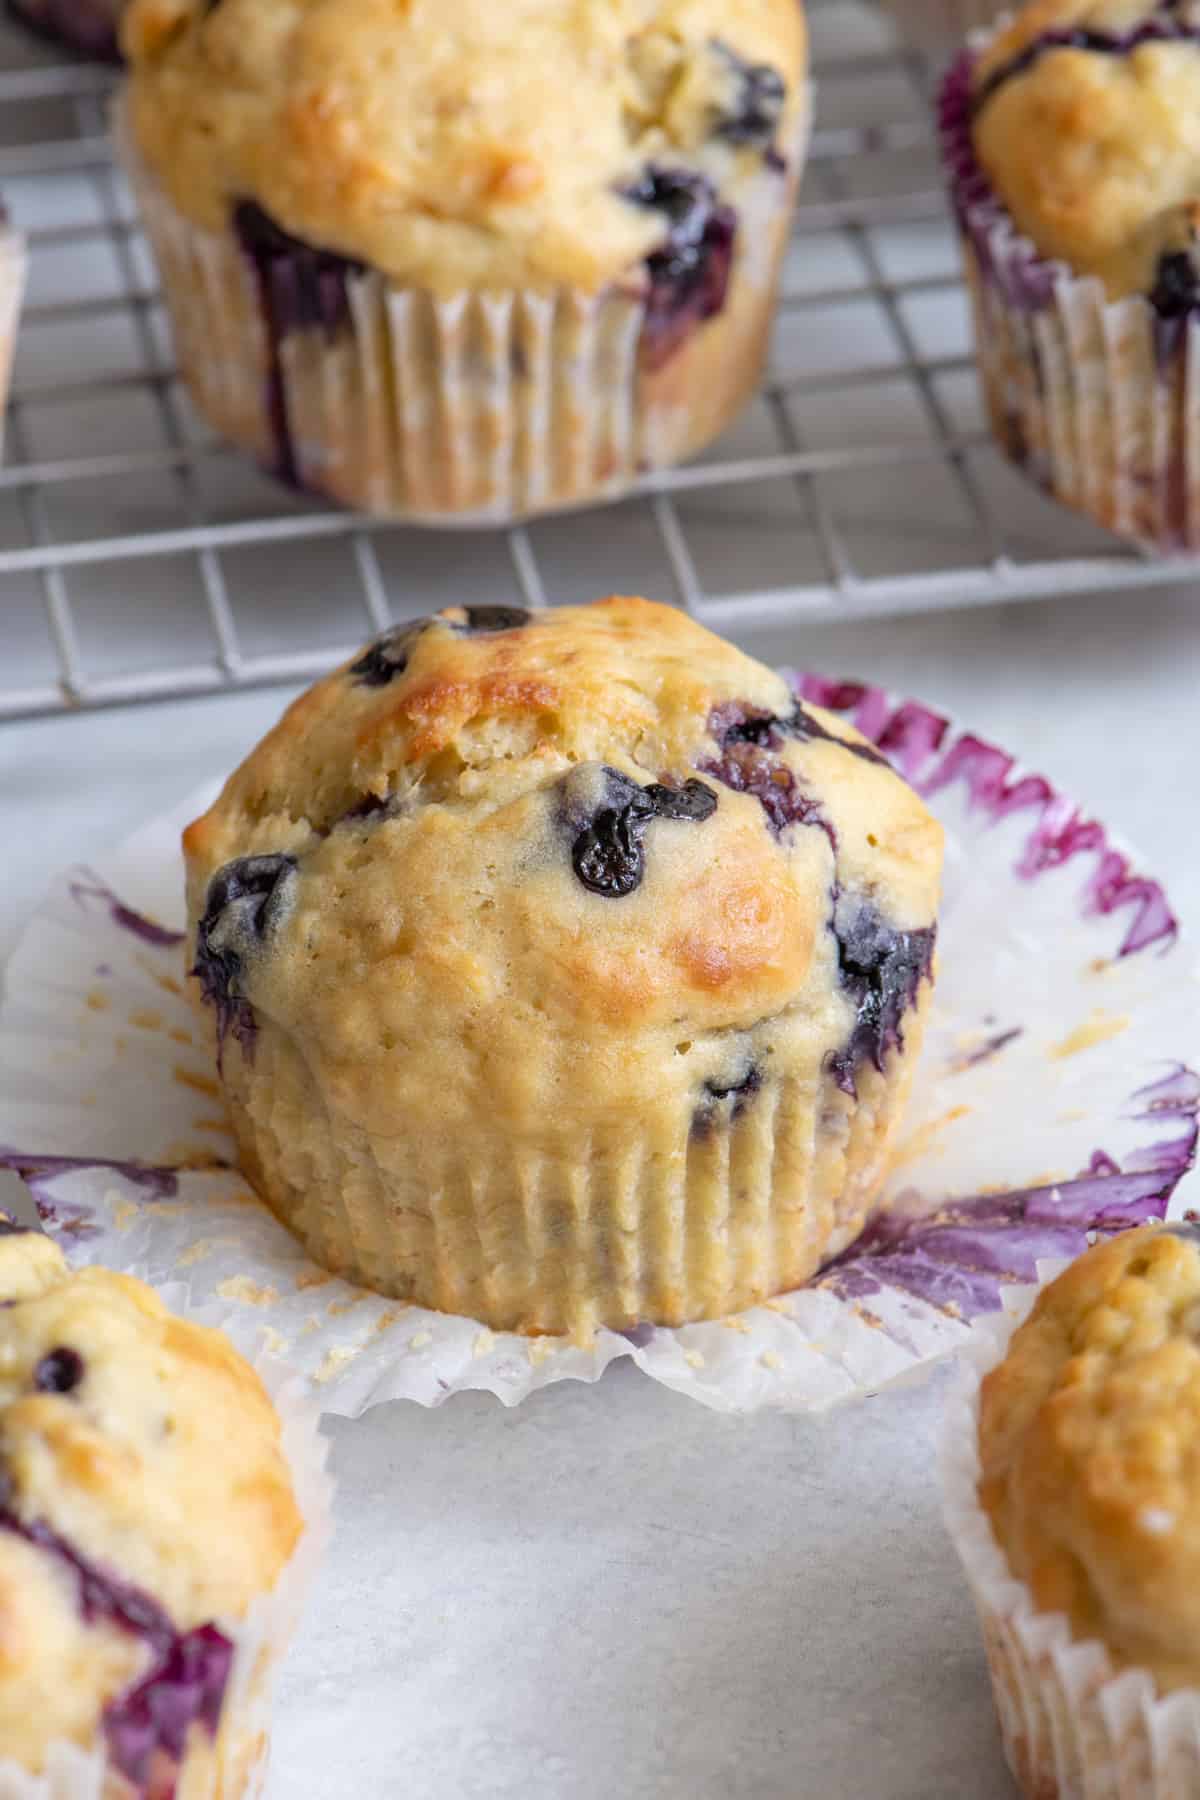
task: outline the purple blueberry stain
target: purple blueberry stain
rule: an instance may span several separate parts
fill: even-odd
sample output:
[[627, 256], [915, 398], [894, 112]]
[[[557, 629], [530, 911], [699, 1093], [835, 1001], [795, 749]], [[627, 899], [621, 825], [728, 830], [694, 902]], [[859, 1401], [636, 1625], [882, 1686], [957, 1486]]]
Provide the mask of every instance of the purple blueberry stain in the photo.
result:
[[255, 201], [239, 200], [232, 206], [232, 230], [256, 277], [268, 352], [267, 407], [275, 443], [277, 474], [295, 486], [301, 485], [288, 407], [282, 345], [289, 334], [299, 330], [319, 330], [332, 343], [350, 319], [349, 284], [364, 273], [364, 263], [331, 250], [313, 246], [283, 230]]
[[152, 1777], [155, 1795], [175, 1792], [162, 1786], [161, 1757], [167, 1756], [176, 1770], [185, 1755], [189, 1730], [198, 1723], [215, 1737], [233, 1658], [233, 1644], [211, 1623], [181, 1634], [159, 1604], [145, 1592], [85, 1557], [70, 1541], [39, 1520], [26, 1523], [12, 1510], [13, 1484], [7, 1472], [0, 1483], [0, 1529], [9, 1531], [65, 1566], [76, 1579], [79, 1610], [86, 1624], [104, 1622], [145, 1643], [151, 1659], [147, 1672], [103, 1709], [102, 1726], [113, 1763], [132, 1785], [139, 1800], [149, 1800]]
[[638, 181], [618, 191], [630, 204], [663, 214], [668, 227], [662, 244], [646, 257], [647, 290], [640, 351], [648, 367], [656, 370], [669, 361], [696, 328], [719, 313], [724, 306], [732, 267], [737, 229], [736, 212], [719, 202], [713, 184], [700, 172], [649, 165]]
[[239, 858], [223, 866], [211, 880], [206, 894], [205, 908], [197, 928], [196, 957], [191, 973], [198, 978], [204, 1000], [215, 1007], [219, 1046], [231, 1031], [245, 1051], [252, 1045], [256, 1029], [254, 1010], [243, 989], [248, 969], [269, 942], [289, 904], [295, 878], [296, 858], [282, 852]]
[[[88, 901], [95, 899], [103, 903], [113, 923], [142, 942], [155, 948], [174, 948], [184, 942], [185, 933], [164, 926], [124, 903], [103, 881], [90, 870], [84, 869], [68, 882], [68, 890], [77, 904], [86, 909]], [[106, 968], [109, 975], [113, 971], [102, 964], [97, 973]]]
[[476, 605], [461, 608], [462, 622], [453, 617], [441, 614], [422, 618], [397, 626], [374, 641], [350, 667], [349, 673], [360, 686], [379, 687], [387, 685], [406, 671], [413, 644], [425, 630], [436, 625], [459, 635], [494, 635], [522, 629], [531, 622], [532, 615], [527, 609], [502, 605]]
[[577, 878], [588, 891], [605, 898], [624, 898], [640, 887], [645, 871], [645, 833], [654, 820], [702, 823], [715, 813], [719, 801], [711, 788], [694, 778], [677, 787], [655, 782], [643, 787], [613, 768], [600, 769], [601, 800], [584, 822], [580, 822], [577, 796], [588, 772], [577, 770], [565, 785], [565, 815], [573, 836], [570, 859]]
[[903, 1047], [903, 1016], [916, 1002], [921, 986], [931, 978], [937, 927], [899, 930], [888, 924], [871, 901], [857, 895], [835, 893], [830, 925], [837, 942], [839, 981], [855, 1007], [856, 1019], [846, 1044], [829, 1058], [828, 1067], [838, 1088], [854, 1096], [858, 1068], [867, 1061], [882, 1073], [887, 1052]]
[[729, 788], [758, 800], [772, 835], [778, 838], [793, 825], [815, 826], [824, 832], [833, 851], [837, 850], [837, 836], [832, 822], [824, 815], [818, 799], [804, 789], [780, 753], [788, 731], [788, 722], [769, 712], [734, 702], [714, 709], [709, 720], [709, 733], [717, 742], [719, 754], [698, 764], [702, 773], [710, 774]]
[[40, 1393], [64, 1395], [71, 1393], [82, 1383], [85, 1373], [84, 1360], [78, 1352], [67, 1346], [57, 1346], [41, 1358], [34, 1369], [34, 1387]]
[[764, 1079], [762, 1069], [752, 1061], [744, 1072], [729, 1081], [709, 1079], [704, 1082], [700, 1100], [693, 1113], [691, 1130], [694, 1137], [705, 1138], [721, 1123], [731, 1126], [742, 1117], [762, 1088]]

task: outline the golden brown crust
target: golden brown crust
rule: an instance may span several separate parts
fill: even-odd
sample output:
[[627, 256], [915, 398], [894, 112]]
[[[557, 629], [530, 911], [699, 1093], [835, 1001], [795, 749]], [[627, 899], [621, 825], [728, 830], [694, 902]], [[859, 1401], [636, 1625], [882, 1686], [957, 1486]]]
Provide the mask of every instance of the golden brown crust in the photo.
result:
[[[677, 1263], [696, 1145], [713, 1120], [746, 1154], [723, 1153], [703, 1179], [734, 1184], [733, 1206], [791, 1205], [794, 1224], [753, 1274], [727, 1270], [726, 1307], [771, 1289], [775, 1267], [816, 1266], [834, 1228], [838, 1183], [860, 1217], [881, 1174], [889, 1089], [880, 1090], [867, 1170], [844, 1164], [851, 1131], [826, 1062], [854, 1030], [855, 1004], [840, 978], [832, 915], [837, 891], [871, 906], [895, 931], [927, 931], [935, 919], [942, 834], [913, 792], [881, 761], [853, 753], [854, 729], [812, 708], [815, 734], [779, 732], [769, 785], [796, 798], [796, 822], [773, 829], [761, 798], [721, 774], [723, 706], [786, 720], [796, 703], [785, 682], [673, 609], [615, 596], [595, 606], [552, 609], [507, 629], [481, 629], [459, 608], [394, 637], [386, 654], [406, 664], [389, 682], [344, 667], [297, 701], [185, 835], [192, 941], [235, 947], [237, 996], [251, 1010], [250, 1036], [227, 1029], [220, 1063], [246, 1168], [321, 1261], [392, 1292], [507, 1323], [561, 1331], [597, 1304], [609, 1318], [691, 1316], [700, 1304]], [[640, 828], [644, 861], [631, 888], [619, 897], [590, 890], [574, 866], [580, 835], [631, 792], [702, 782], [709, 808], [702, 820], [659, 815]], [[240, 857], [295, 857], [283, 868], [263, 941], [212, 920], [217, 873]], [[834, 1185], [820, 1230], [805, 1202], [817, 1177]], [[643, 1187], [663, 1183], [661, 1226]], [[471, 1215], [476, 1204], [488, 1211], [490, 1247]], [[710, 1268], [695, 1277], [705, 1295], [720, 1284]], [[916, 1012], [906, 1051], [920, 1043]]]
[[1200, 1244], [1165, 1227], [1131, 1231], [1087, 1253], [1044, 1291], [1002, 1362], [983, 1383], [980, 1418], [981, 1497], [1013, 1573], [1029, 1585], [1039, 1611], [1066, 1613], [1078, 1640], [1103, 1640], [1117, 1665], [1147, 1668], [1162, 1692], [1200, 1683]]
[[132, 124], [140, 150], [185, 217], [212, 230], [225, 228], [233, 202], [252, 199], [290, 233], [442, 294], [470, 287], [548, 287], [564, 284], [594, 291], [640, 260], [664, 234], [664, 220], [619, 198], [654, 160], [703, 169], [722, 192], [733, 189], [763, 146], [745, 147], [713, 133], [715, 110], [729, 103], [733, 78], [722, 44], [751, 64], [770, 64], [788, 85], [779, 142], [790, 147], [802, 104], [807, 38], [797, 0], [512, 0], [500, 8], [481, 0], [237, 0], [135, 0], [125, 17], [124, 43], [131, 65]]
[[[182, 1634], [214, 1620], [237, 1621], [256, 1596], [271, 1589], [298, 1542], [301, 1524], [280, 1442], [279, 1421], [259, 1379], [221, 1334], [174, 1317], [142, 1282], [94, 1267], [72, 1273], [50, 1240], [26, 1233], [0, 1239], [0, 1297], [21, 1296], [0, 1312], [0, 1457], [6, 1513], [27, 1526], [44, 1526], [108, 1577], [146, 1593]], [[9, 1529], [0, 1529], [0, 1749], [35, 1770], [49, 1742], [63, 1736], [91, 1746], [103, 1708], [145, 1673], [147, 1643], [101, 1617], [85, 1617], [70, 1565]], [[44, 1358], [65, 1350], [81, 1359], [80, 1379], [67, 1391], [39, 1391]]]
[[[1173, 12], [1136, 0], [1033, 0], [990, 44], [973, 71], [980, 106], [973, 133], [979, 160], [1018, 226], [1045, 256], [1063, 260], [1078, 274], [1099, 276], [1112, 299], [1153, 290], [1163, 253], [1193, 255], [1197, 242], [1193, 218], [1200, 193], [1200, 40], [1138, 41], [1139, 32], [1193, 28], [1188, 10]], [[1093, 47], [1047, 45], [1024, 67], [1013, 63], [1051, 36], [1084, 33], [1098, 40]]]

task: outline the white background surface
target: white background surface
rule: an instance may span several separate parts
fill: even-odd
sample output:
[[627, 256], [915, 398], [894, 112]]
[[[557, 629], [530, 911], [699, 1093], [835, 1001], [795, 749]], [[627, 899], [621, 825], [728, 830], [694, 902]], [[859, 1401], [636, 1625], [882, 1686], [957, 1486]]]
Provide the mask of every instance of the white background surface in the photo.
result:
[[[452, 1800], [520, 1794], [524, 1800], [861, 1800], [998, 1800], [1012, 1791], [999, 1758], [978, 1635], [940, 1521], [932, 1456], [941, 1382], [812, 1419], [721, 1419], [617, 1367], [596, 1388], [554, 1387], [507, 1414], [487, 1396], [459, 1398], [434, 1414], [396, 1404], [330, 1427], [341, 1494], [338, 1536], [282, 1690], [270, 1800]], [[1200, 759], [1200, 590], [1179, 590], [744, 637], [752, 653], [882, 682], [937, 704], [1046, 772], [1142, 850], [1144, 867], [1163, 878], [1186, 926], [1200, 918], [1194, 794]], [[54, 867], [93, 854], [242, 754], [284, 703], [278, 692], [0, 728], [0, 958], [7, 953]]]

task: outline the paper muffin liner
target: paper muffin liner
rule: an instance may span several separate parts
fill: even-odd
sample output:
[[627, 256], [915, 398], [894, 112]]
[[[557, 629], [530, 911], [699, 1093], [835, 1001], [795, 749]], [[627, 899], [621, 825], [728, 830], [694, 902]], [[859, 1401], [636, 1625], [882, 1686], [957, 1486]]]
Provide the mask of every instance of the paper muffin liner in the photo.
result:
[[122, 60], [119, 45], [119, 24], [128, 0], [7, 0], [10, 13], [38, 35], [59, 44], [64, 44], [95, 60], [118, 63]]
[[649, 471], [687, 458], [719, 433], [753, 391], [765, 357], [779, 271], [812, 110], [806, 93], [795, 144], [785, 167], [763, 165], [739, 187], [734, 261], [723, 306], [659, 362], [646, 354], [644, 298], [614, 285], [596, 294], [571, 289], [462, 292], [447, 298], [304, 249], [264, 280], [233, 232], [201, 230], [178, 211], [140, 158], [120, 109], [116, 136], [159, 268], [180, 364], [198, 409], [218, 431], [292, 483], [371, 513], [430, 523], [488, 524], [619, 496]]
[[[980, 1387], [986, 1373], [1003, 1359], [1013, 1333], [1028, 1314], [1033, 1296], [1015, 1297], [1006, 1315], [979, 1325], [962, 1349], [962, 1366], [945, 1411], [939, 1454], [945, 1521], [965, 1571], [980, 1618], [1005, 1756], [1023, 1794], [1033, 1800], [1059, 1795], [1062, 1800], [1191, 1800], [1200, 1790], [1200, 1690], [1188, 1689], [1161, 1698], [1148, 1671], [1115, 1668], [1103, 1642], [1074, 1640], [1066, 1616], [1038, 1612], [1026, 1585], [1013, 1577], [977, 1494], [980, 1471], [978, 1436]], [[1041, 1270], [1048, 1280], [1063, 1264]]]
[[[23, 236], [0, 224], [0, 429], [9, 391], [20, 312], [27, 274], [27, 254]], [[0, 208], [0, 220], [4, 214]]]
[[[215, 1739], [196, 1738], [181, 1767], [176, 1791], [180, 1800], [258, 1800], [264, 1791], [269, 1757], [273, 1690], [278, 1670], [299, 1622], [310, 1586], [331, 1533], [332, 1483], [326, 1469], [328, 1442], [319, 1431], [319, 1411], [294, 1373], [274, 1359], [260, 1356], [254, 1364], [274, 1403], [281, 1423], [281, 1441], [304, 1522], [303, 1536], [272, 1591], [259, 1597], [240, 1620], [216, 1621], [233, 1643], [234, 1651]], [[45, 1770], [36, 1776], [8, 1759], [0, 1759], [0, 1800], [133, 1800], [135, 1789], [108, 1761], [103, 1743], [88, 1751], [62, 1740], [48, 1747]], [[164, 1284], [161, 1296], [175, 1311], [186, 1311], [186, 1288]]]
[[479, 1320], [392, 1301], [321, 1271], [240, 1178], [212, 1062], [185, 994], [180, 829], [215, 797], [217, 781], [89, 869], [70, 869], [55, 884], [11, 958], [0, 1017], [0, 1162], [24, 1172], [48, 1227], [75, 1259], [126, 1269], [157, 1285], [185, 1281], [191, 1315], [222, 1326], [247, 1354], [265, 1347], [304, 1377], [326, 1410], [352, 1416], [388, 1398], [435, 1405], [454, 1393], [481, 1388], [511, 1405], [552, 1381], [597, 1379], [614, 1359], [627, 1356], [648, 1376], [720, 1411], [814, 1410], [921, 1375], [964, 1340], [973, 1319], [1000, 1310], [1002, 1285], [1036, 1281], [1036, 1259], [1080, 1254], [1090, 1236], [1164, 1216], [1194, 1159], [1200, 1078], [1187, 1066], [1199, 1013], [1196, 969], [1163, 889], [1105, 829], [1044, 777], [932, 709], [870, 687], [792, 676], [799, 694], [850, 719], [907, 777], [945, 827], [947, 847], [936, 993], [907, 1111], [891, 1150], [882, 1211], [828, 1268], [804, 1286], [728, 1318], [665, 1329], [643, 1321], [621, 1333], [600, 1329], [591, 1345], [489, 1330]]
[[[415, 1139], [368, 1148], [335, 1127], [318, 1145], [305, 1146], [302, 1179], [296, 1182], [291, 1115], [279, 1122], [273, 1096], [306, 1081], [295, 1042], [277, 1032], [259, 1032], [250, 1057], [226, 1044], [223, 1085], [243, 1169], [318, 1264], [352, 1281], [449, 1314], [479, 1314], [489, 1329], [564, 1336], [587, 1347], [599, 1325], [632, 1329], [648, 1318], [665, 1325], [725, 1316], [801, 1284], [858, 1236], [872, 1211], [917, 1061], [929, 1007], [929, 985], [924, 983], [881, 1070], [864, 1061], [849, 1095], [820, 1067], [795, 1075], [778, 1068], [752, 1097], [728, 1094], [702, 1122], [688, 1109], [646, 1131], [629, 1122], [594, 1129], [557, 1150], [517, 1142], [464, 1155], [440, 1142], [431, 1149]], [[414, 1221], [396, 1196], [416, 1190], [431, 1196], [427, 1214]], [[204, 1010], [199, 1030], [209, 1032], [212, 1014]]]
[[944, 78], [938, 103], [941, 144], [972, 306], [976, 355], [992, 433], [1007, 457], [1053, 497], [1126, 537], [1163, 551], [1200, 548], [1200, 324], [1195, 316], [1165, 321], [1143, 295], [1110, 302], [1099, 279], [1075, 275], [1065, 263], [1047, 260], [1017, 229], [978, 162], [971, 137], [971, 70], [986, 38], [958, 56]]

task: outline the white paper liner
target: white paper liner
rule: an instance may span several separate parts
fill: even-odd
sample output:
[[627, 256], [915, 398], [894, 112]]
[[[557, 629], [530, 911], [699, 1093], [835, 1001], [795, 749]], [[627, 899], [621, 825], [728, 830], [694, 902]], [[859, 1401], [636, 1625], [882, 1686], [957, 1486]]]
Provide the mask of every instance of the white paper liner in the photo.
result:
[[[1024, 1796], [1061, 1796], [1063, 1800], [1193, 1800], [1200, 1791], [1200, 1690], [1184, 1690], [1159, 1699], [1152, 1677], [1142, 1670], [1116, 1671], [1103, 1643], [1074, 1641], [1065, 1615], [1038, 1613], [1027, 1586], [1013, 1577], [977, 1495], [979, 1475], [978, 1424], [980, 1386], [985, 1373], [1003, 1359], [1013, 1333], [1027, 1315], [1033, 1295], [1013, 1296], [1005, 1315], [980, 1324], [962, 1349], [962, 1365], [945, 1410], [939, 1452], [945, 1521], [964, 1568], [980, 1616], [1004, 1753]], [[1052, 1279], [1060, 1264], [1042, 1268], [1043, 1279]]]
[[254, 268], [234, 234], [200, 229], [178, 212], [139, 157], [120, 108], [115, 134], [162, 277], [181, 366], [199, 408], [221, 433], [272, 466], [288, 481], [368, 512], [428, 523], [491, 524], [620, 496], [646, 473], [693, 455], [723, 429], [754, 389], [766, 351], [778, 273], [810, 127], [811, 98], [805, 90], [786, 172], [762, 163], [731, 198], [738, 216], [735, 256], [724, 304], [655, 369], [640, 352], [646, 310], [642, 297], [616, 284], [594, 295], [576, 289], [463, 292], [447, 298], [400, 285], [369, 269], [345, 279], [343, 312], [334, 329], [291, 327], [273, 347]]
[[1125, 537], [1165, 551], [1200, 548], [1200, 324], [1194, 315], [1165, 322], [1142, 294], [1110, 302], [1100, 281], [1042, 257], [1030, 239], [1021, 235], [978, 164], [971, 139], [970, 68], [994, 34], [981, 34], [950, 68], [941, 87], [939, 109], [942, 149], [958, 224], [973, 318], [976, 357], [993, 435], [1010, 459], [1053, 497]]
[[[319, 1410], [296, 1375], [273, 1358], [259, 1356], [255, 1366], [273, 1400], [281, 1422], [281, 1440], [304, 1525], [303, 1535], [273, 1590], [256, 1600], [241, 1620], [217, 1621], [235, 1646], [213, 1756], [201, 1762], [186, 1758], [179, 1785], [179, 1800], [257, 1800], [264, 1790], [269, 1758], [273, 1688], [282, 1659], [299, 1622], [309, 1589], [330, 1535], [333, 1487], [326, 1469], [329, 1442], [319, 1433]], [[122, 1776], [110, 1770], [102, 1744], [87, 1752], [73, 1744], [61, 1741], [49, 1747], [45, 1770], [37, 1776], [7, 1759], [0, 1760], [0, 1800], [118, 1800], [132, 1791]], [[186, 1312], [186, 1288], [168, 1283], [161, 1296], [176, 1312]]]
[[24, 238], [17, 233], [0, 226], [0, 447], [3, 440], [3, 416], [8, 398], [20, 311], [27, 277], [27, 252]]
[[183, 991], [180, 827], [211, 800], [215, 785], [141, 831], [92, 871], [70, 870], [58, 880], [12, 956], [0, 1024], [0, 1156], [31, 1179], [48, 1223], [75, 1259], [125, 1268], [156, 1284], [185, 1280], [192, 1314], [223, 1326], [244, 1351], [265, 1347], [310, 1381], [324, 1409], [354, 1416], [378, 1401], [404, 1397], [430, 1406], [463, 1389], [487, 1389], [509, 1405], [554, 1380], [595, 1380], [615, 1357], [629, 1356], [650, 1376], [719, 1410], [815, 1409], [916, 1376], [963, 1341], [971, 1318], [999, 1307], [1002, 1282], [1033, 1281], [1037, 1258], [1078, 1254], [1090, 1233], [1161, 1216], [1194, 1157], [1200, 1080], [1186, 1067], [1196, 1045], [1197, 975], [1160, 885], [1139, 874], [1105, 831], [1044, 779], [929, 709], [873, 689], [798, 677], [801, 693], [852, 718], [924, 795], [948, 832], [939, 985], [881, 1219], [811, 1285], [727, 1320], [597, 1335], [593, 1346], [488, 1331], [480, 1322], [392, 1302], [319, 1271], [231, 1167], [204, 1167], [233, 1153], [214, 1075]]

